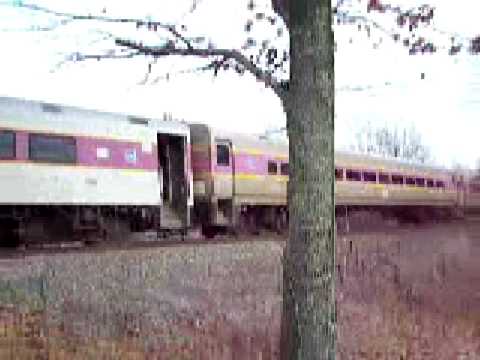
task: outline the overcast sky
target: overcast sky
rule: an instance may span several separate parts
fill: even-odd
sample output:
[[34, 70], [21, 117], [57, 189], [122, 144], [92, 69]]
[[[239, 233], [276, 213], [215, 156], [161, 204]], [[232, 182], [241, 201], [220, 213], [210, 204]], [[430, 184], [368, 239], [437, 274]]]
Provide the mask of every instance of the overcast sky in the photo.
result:
[[[187, 72], [179, 75], [178, 70], [187, 71], [205, 63], [196, 59], [167, 58], [159, 61], [147, 85], [138, 84], [145, 76], [147, 59], [95, 61], [63, 65], [54, 74], [49, 71], [70, 52], [79, 50], [90, 54], [111, 48], [109, 41], [92, 43], [99, 38], [98, 28], [127, 36], [146, 36], [131, 26], [109, 26], [78, 22], [47, 32], [24, 31], [33, 24], [43, 26], [50, 24], [55, 18], [0, 4], [0, 40], [3, 46], [0, 61], [0, 94], [40, 99], [112, 111], [130, 112], [150, 116], [161, 116], [165, 111], [191, 122], [203, 122], [237, 131], [258, 133], [285, 125], [285, 116], [280, 102], [273, 93], [248, 75], [241, 77], [232, 72], [222, 73], [215, 79], [211, 73]], [[466, 54], [450, 57], [444, 53], [413, 57], [380, 32], [373, 32], [370, 40], [354, 26], [335, 27], [338, 50], [336, 54], [336, 146], [341, 149], [352, 142], [355, 131], [367, 122], [374, 124], [407, 127], [413, 124], [422, 135], [438, 163], [449, 166], [456, 161], [472, 167], [480, 156], [480, 122], [477, 116], [480, 112], [480, 59]], [[105, 6], [109, 16], [139, 17], [151, 16], [156, 20], [186, 24], [191, 35], [204, 35], [219, 47], [240, 47], [246, 38], [243, 28], [250, 15], [246, 6], [247, 0], [202, 0], [195, 11], [189, 14], [192, 0], [176, 0], [174, 8], [156, 1], [138, 0], [133, 3], [110, 0], [73, 2], [72, 1], [31, 1], [59, 11], [98, 13]], [[476, 19], [480, 6], [469, 0], [430, 0], [436, 6], [435, 27], [448, 32], [457, 32], [465, 36], [475, 35]], [[256, 25], [255, 32], [268, 37], [275, 32], [275, 28]], [[281, 48], [288, 48], [288, 33], [276, 43]], [[257, 1], [267, 13], [272, 11], [267, 0]], [[437, 40], [439, 44], [448, 43], [449, 37], [440, 35]], [[380, 15], [377, 20], [391, 26], [391, 20]], [[382, 43], [377, 50], [372, 47], [381, 36]], [[401, 4], [419, 4], [413, 0], [403, 0]], [[172, 74], [167, 82], [164, 75], [169, 72]], [[161, 77], [155, 84], [151, 81], [157, 76]], [[426, 79], [419, 77], [423, 71]]]

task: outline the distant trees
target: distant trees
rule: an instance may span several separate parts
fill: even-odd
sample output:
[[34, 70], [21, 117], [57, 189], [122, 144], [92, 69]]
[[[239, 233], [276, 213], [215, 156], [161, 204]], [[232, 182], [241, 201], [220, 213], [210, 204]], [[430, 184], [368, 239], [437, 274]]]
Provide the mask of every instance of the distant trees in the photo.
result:
[[366, 154], [372, 154], [397, 158], [404, 160], [423, 164], [431, 160], [430, 152], [427, 146], [424, 145], [421, 135], [417, 132], [413, 126], [407, 130], [406, 128], [400, 129], [396, 128], [392, 129], [385, 126], [375, 128], [369, 123], [356, 133], [355, 140], [350, 149], [354, 151]]

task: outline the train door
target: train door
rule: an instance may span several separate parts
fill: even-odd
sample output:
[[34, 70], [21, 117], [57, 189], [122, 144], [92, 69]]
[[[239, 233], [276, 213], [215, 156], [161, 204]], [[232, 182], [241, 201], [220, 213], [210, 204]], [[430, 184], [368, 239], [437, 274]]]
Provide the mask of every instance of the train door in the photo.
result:
[[169, 143], [167, 137], [163, 135], [158, 135], [158, 168], [162, 199], [162, 203], [171, 203], [171, 191], [170, 172], [171, 168]]
[[215, 190], [215, 195], [219, 198], [232, 198], [234, 191], [234, 161], [232, 143], [227, 140], [215, 140], [216, 158], [215, 175], [216, 179]]
[[235, 158], [233, 152], [232, 142], [224, 139], [215, 139], [215, 155], [214, 190], [215, 196], [217, 200], [217, 208], [214, 216], [216, 225], [230, 225], [233, 223], [235, 187]]
[[178, 229], [188, 226], [188, 220], [189, 216], [188, 207], [188, 196], [186, 162], [186, 137], [178, 135], [164, 134], [157, 134], [158, 154], [158, 168], [159, 183], [162, 199], [162, 203], [160, 221], [160, 227], [167, 229]]

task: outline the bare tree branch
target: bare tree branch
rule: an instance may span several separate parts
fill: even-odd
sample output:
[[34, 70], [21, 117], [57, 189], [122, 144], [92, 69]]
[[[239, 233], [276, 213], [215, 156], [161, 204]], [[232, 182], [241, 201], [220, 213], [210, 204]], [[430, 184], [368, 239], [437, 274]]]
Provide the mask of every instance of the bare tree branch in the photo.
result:
[[134, 57], [142, 54], [140, 51], [127, 53], [125, 54], [121, 54], [115, 53], [113, 49], [112, 51], [105, 54], [100, 54], [96, 55], [90, 54], [86, 54], [74, 53], [71, 60], [76, 62], [81, 61], [91, 60], [112, 59], [121, 59], [132, 58]]
[[[232, 49], [217, 49], [210, 46], [207, 48], [194, 48], [191, 42], [177, 31], [173, 25], [167, 25], [162, 22], [128, 18], [113, 18], [101, 15], [84, 15], [67, 13], [55, 11], [38, 5], [21, 3], [19, 6], [33, 11], [37, 11], [72, 20], [85, 20], [98, 21], [112, 23], [134, 23], [138, 27], [145, 26], [150, 30], [154, 30], [158, 27], [166, 30], [170, 33], [177, 39], [182, 41], [187, 47], [182, 49], [176, 47], [172, 40], [162, 47], [154, 46], [147, 46], [141, 43], [119, 38], [114, 39], [116, 44], [136, 51], [125, 54], [119, 54], [112, 51], [105, 54], [87, 55], [76, 52], [69, 55], [64, 61], [57, 65], [57, 67], [69, 61], [78, 61], [108, 59], [115, 59], [130, 58], [139, 55], [149, 55], [156, 57], [171, 55], [207, 57], [222, 57], [221, 61], [214, 61], [207, 66], [202, 68], [214, 69], [216, 74], [221, 67], [230, 59], [236, 62], [239, 67], [243, 68], [240, 72], [247, 71], [254, 75], [257, 80], [263, 82], [265, 86], [273, 89], [280, 99], [284, 100], [288, 89], [288, 82], [278, 81], [274, 78], [270, 70], [265, 71], [256, 66], [252, 60], [243, 55], [240, 51]], [[144, 81], [147, 81], [152, 64], [150, 65]]]
[[[173, 73], [175, 74], [183, 74], [201, 72], [213, 69], [216, 65], [214, 60], [206, 65], [201, 66], [184, 70], [180, 70]], [[166, 73], [166, 74], [162, 76], [158, 76], [150, 83], [155, 84], [159, 82], [159, 81], [163, 79], [168, 81], [170, 79], [171, 73]]]
[[[192, 13], [197, 10], [199, 4], [200, 4], [204, 1], [202, 0], [192, 0], [192, 4], [191, 8], [187, 11], [180, 17], [179, 21], [181, 21], [188, 15]], [[177, 21], [176, 23], [178, 23]]]
[[264, 71], [256, 66], [251, 60], [246, 58], [240, 51], [231, 49], [201, 48], [180, 49], [173, 47], [162, 47], [148, 46], [128, 40], [118, 38], [114, 41], [117, 45], [127, 47], [131, 49], [137, 50], [144, 55], [150, 55], [156, 57], [173, 55], [186, 56], [213, 57], [221, 57], [225, 60], [232, 59], [246, 70], [256, 77], [257, 80], [264, 82], [266, 87], [272, 88], [279, 97], [284, 100], [288, 87], [288, 83], [276, 81], [271, 74], [271, 73]]
[[145, 75], [144, 79], [139, 82], [138, 85], [145, 85], [148, 81], [151, 74], [153, 65], [158, 62], [158, 58], [154, 58], [151, 62], [150, 60], [147, 66], [147, 71]]
[[123, 59], [132, 58], [139, 55], [142, 55], [142, 53], [138, 51], [135, 52], [123, 53], [120, 54], [115, 52], [115, 50], [111, 50], [104, 54], [83, 54], [76, 52], [72, 53], [65, 57], [65, 59], [57, 63], [50, 71], [52, 73], [56, 71], [61, 67], [67, 63], [72, 62], [78, 62], [90, 60], [95, 60], [99, 61], [103, 59]]
[[289, 24], [289, 0], [272, 0], [272, 6], [274, 11], [282, 17], [288, 28]]
[[33, 25], [27, 28], [21, 29], [0, 29], [1, 32], [48, 32], [52, 31], [73, 21], [73, 19], [63, 19], [58, 22], [50, 25], [48, 26], [39, 26]]
[[102, 16], [87, 14], [89, 15], [83, 15], [59, 12], [43, 7], [37, 5], [31, 4], [23, 4], [23, 3], [18, 6], [31, 10], [43, 12], [49, 14], [59, 17], [65, 17], [71, 20], [90, 20], [113, 23], [131, 23], [135, 24], [139, 27], [141, 26], [145, 26], [149, 29], [155, 30], [159, 28], [166, 30], [172, 34], [176, 38], [184, 43], [188, 49], [194, 48], [193, 47], [188, 39], [187, 39], [177, 31], [173, 25], [164, 24], [163, 22], [153, 21], [148, 21], [143, 19], [121, 18], [111, 18], [106, 16]]

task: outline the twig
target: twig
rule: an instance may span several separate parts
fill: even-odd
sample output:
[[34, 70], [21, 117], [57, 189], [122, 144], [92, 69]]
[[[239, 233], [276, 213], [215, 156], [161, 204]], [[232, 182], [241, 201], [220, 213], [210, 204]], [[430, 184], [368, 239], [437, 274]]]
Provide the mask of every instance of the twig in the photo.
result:
[[139, 26], [146, 26], [150, 28], [156, 28], [158, 27], [168, 31], [172, 34], [178, 39], [182, 41], [189, 49], [192, 48], [191, 43], [183, 36], [177, 31], [173, 25], [164, 24], [163, 22], [153, 21], [148, 21], [143, 19], [123, 18], [113, 18], [105, 16], [92, 15], [90, 14], [86, 15], [82, 15], [67, 13], [59, 12], [40, 6], [32, 4], [23, 4], [23, 3], [18, 6], [31, 10], [43, 12], [49, 14], [59, 17], [66, 17], [72, 20], [92, 20], [113, 23], [133, 23]]

